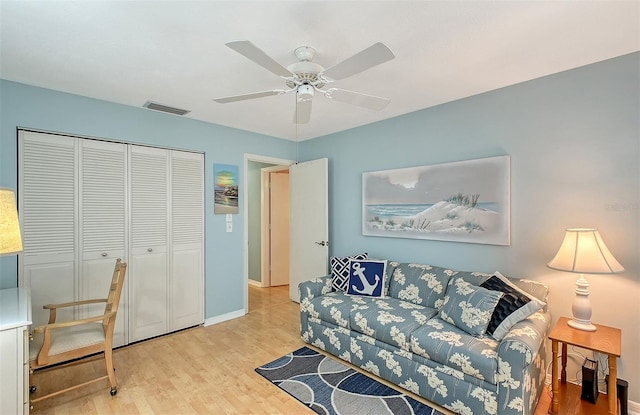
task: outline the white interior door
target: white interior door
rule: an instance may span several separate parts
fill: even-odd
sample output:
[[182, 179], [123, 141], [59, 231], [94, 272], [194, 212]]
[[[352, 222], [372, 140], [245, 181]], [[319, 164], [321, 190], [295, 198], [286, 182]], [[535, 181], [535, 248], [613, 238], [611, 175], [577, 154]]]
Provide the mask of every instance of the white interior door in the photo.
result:
[[270, 172], [270, 271], [270, 286], [276, 286], [285, 285], [289, 284], [290, 220], [290, 207], [289, 174], [288, 170], [275, 172]]
[[322, 158], [290, 166], [290, 226], [291, 230], [290, 247], [290, 298], [299, 303], [298, 283], [327, 274], [328, 254], [328, 158]]

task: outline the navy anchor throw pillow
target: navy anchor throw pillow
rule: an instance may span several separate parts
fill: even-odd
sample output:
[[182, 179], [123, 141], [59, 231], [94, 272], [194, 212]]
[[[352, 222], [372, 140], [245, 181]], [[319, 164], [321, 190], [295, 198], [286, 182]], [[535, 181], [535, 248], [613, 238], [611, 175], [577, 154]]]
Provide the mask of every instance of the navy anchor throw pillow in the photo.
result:
[[387, 260], [352, 260], [350, 262], [349, 280], [347, 290], [347, 294], [375, 297], [382, 297], [385, 283]]

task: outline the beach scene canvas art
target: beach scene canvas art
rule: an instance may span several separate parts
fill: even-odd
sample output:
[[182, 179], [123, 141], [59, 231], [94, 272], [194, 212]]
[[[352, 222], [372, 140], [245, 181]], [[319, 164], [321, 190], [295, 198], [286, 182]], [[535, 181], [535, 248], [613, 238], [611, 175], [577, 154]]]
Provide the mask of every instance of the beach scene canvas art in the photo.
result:
[[363, 173], [363, 234], [369, 236], [397, 237], [501, 245], [510, 245], [510, 156], [497, 156], [488, 158], [390, 170]]
[[215, 199], [214, 204], [214, 214], [234, 214], [238, 213], [238, 166], [234, 165], [220, 164], [214, 164], [214, 195]]

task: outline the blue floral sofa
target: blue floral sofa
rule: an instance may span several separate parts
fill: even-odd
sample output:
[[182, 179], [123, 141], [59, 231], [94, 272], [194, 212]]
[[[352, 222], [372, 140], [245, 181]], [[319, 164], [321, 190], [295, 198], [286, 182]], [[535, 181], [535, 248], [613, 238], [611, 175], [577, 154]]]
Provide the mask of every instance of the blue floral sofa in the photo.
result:
[[[483, 273], [461, 272], [430, 265], [389, 262], [386, 270], [387, 279], [384, 296], [379, 298], [347, 294], [332, 287], [332, 277], [328, 276], [300, 283], [301, 337], [306, 342], [457, 413], [467, 415], [492, 414], [532, 414], [537, 404], [545, 377], [546, 339], [551, 319], [546, 310], [547, 286], [533, 281], [509, 279], [512, 284], [536, 301], [541, 309], [505, 328], [497, 339], [488, 334], [472, 334], [452, 323], [461, 322], [444, 312], [448, 303], [454, 303], [449, 294], [455, 294], [461, 288], [479, 288], [493, 276]], [[458, 301], [462, 306], [468, 302]]]

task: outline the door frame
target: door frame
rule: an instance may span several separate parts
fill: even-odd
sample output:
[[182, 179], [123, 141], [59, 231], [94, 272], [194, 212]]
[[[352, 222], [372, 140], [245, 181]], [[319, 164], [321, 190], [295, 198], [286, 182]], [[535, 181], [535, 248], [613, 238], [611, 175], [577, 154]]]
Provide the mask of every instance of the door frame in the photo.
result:
[[[281, 170], [289, 168], [295, 161], [291, 160], [260, 155], [255, 154], [245, 153], [244, 156], [243, 200], [248, 204], [248, 192], [249, 162], [253, 162], [273, 164], [277, 168]], [[243, 209], [244, 235], [244, 282], [243, 286], [244, 296], [244, 310], [245, 314], [249, 312], [249, 302], [248, 298], [249, 282], [249, 257], [248, 253], [249, 239], [249, 228], [248, 205]], [[261, 188], [262, 188], [263, 180], [261, 180]], [[261, 282], [264, 286], [264, 281]], [[264, 205], [263, 201], [260, 202]], [[263, 194], [262, 189], [261, 194]]]

